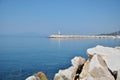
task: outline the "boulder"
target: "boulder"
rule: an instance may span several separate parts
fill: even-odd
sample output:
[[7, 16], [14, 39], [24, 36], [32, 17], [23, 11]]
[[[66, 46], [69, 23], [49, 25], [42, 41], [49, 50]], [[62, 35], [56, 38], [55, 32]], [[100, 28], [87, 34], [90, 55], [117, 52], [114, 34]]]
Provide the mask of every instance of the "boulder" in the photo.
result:
[[43, 72], [39, 72], [27, 78], [26, 80], [48, 80], [44, 73]]
[[80, 57], [76, 57], [72, 59], [71, 62], [74, 67], [79, 67], [77, 66], [81, 65], [85, 63], [85, 58]]
[[74, 80], [75, 74], [76, 76], [76, 72], [77, 70], [79, 65], [83, 65], [85, 63], [85, 59], [81, 57], [76, 57], [71, 60], [72, 66], [67, 69], [63, 70], [59, 70], [59, 72], [55, 74], [54, 80]]
[[120, 64], [119, 66], [120, 62], [120, 49], [116, 48], [108, 47], [104, 47], [99, 45], [93, 48], [89, 48], [87, 51], [87, 53], [90, 59], [94, 54], [97, 54], [102, 56], [102, 57], [105, 61], [108, 67], [112, 72], [117, 71], [120, 69]]
[[58, 74], [55, 74], [54, 80], [65, 80], [63, 76], [57, 73]]
[[120, 80], [120, 70], [118, 70], [117, 79], [115, 80]]
[[70, 80], [74, 79], [74, 76], [76, 73], [77, 68], [76, 68], [72, 66], [72, 67], [67, 68], [69, 69], [62, 70], [58, 70], [60, 71], [56, 74], [55, 75], [54, 80]]
[[92, 60], [87, 60], [85, 64], [84, 65], [83, 69], [80, 75], [80, 80], [115, 80], [113, 76], [108, 69], [108, 68], [104, 60], [100, 55], [94, 54], [92, 58], [90, 59]]
[[40, 80], [40, 78], [33, 76], [31, 76], [26, 79], [24, 80]]

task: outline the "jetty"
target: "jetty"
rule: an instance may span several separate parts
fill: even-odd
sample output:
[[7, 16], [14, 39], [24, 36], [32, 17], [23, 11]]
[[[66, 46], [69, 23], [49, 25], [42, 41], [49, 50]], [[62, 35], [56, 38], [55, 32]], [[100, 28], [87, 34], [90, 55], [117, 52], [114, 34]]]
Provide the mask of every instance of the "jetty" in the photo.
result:
[[55, 35], [51, 35], [47, 37], [52, 38], [117, 38], [117, 36], [112, 36], [100, 35], [61, 35], [57, 34]]
[[54, 34], [47, 37], [50, 38], [120, 38], [120, 35], [64, 35], [60, 33], [62, 32], [58, 31], [58, 34]]

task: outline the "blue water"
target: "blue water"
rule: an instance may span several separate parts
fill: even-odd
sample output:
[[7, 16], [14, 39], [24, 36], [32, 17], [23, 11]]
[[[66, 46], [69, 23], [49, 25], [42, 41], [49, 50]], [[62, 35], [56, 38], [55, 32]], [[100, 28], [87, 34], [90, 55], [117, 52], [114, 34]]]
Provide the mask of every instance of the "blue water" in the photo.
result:
[[29, 76], [35, 73], [40, 71], [44, 72], [49, 79], [49, 80], [53, 80], [54, 74], [58, 72], [59, 69], [63, 69], [68, 68], [71, 64], [70, 60], [74, 57], [77, 56], [81, 56], [87, 58], [86, 51], [89, 48], [97, 46], [95, 45], [112, 46], [110, 47], [120, 46], [120, 39], [50, 39], [46, 37], [25, 37], [1, 36], [0, 39], [0, 80], [23, 80]]

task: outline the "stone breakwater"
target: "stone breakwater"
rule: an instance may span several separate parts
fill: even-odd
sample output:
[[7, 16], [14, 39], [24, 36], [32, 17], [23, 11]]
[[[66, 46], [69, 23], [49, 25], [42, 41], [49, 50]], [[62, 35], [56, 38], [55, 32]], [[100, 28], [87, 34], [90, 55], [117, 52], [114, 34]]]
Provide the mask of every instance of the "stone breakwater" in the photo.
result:
[[47, 37], [52, 38], [120, 38], [120, 36], [111, 36], [101, 35], [97, 36], [93, 35], [89, 36], [77, 35], [51, 35]]
[[[87, 51], [88, 59], [86, 60], [83, 58], [79, 56], [77, 56], [71, 60], [71, 62], [72, 66], [64, 70], [59, 70], [58, 73], [55, 74], [54, 79], [55, 80], [120, 80], [120, 47], [113, 48], [111, 47], [107, 47], [99, 46], [99, 45], [93, 48], [89, 48]], [[40, 72], [36, 74], [27, 78], [26, 80], [47, 80], [46, 76], [44, 75], [45, 74]]]

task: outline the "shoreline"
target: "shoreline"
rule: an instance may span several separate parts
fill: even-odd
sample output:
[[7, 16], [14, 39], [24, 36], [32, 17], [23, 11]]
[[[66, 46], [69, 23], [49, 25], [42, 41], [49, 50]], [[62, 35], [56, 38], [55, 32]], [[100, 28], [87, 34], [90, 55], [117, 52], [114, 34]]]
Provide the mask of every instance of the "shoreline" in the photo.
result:
[[97, 35], [99, 36], [95, 35], [61, 35], [57, 34], [59, 35], [51, 35], [47, 37], [50, 38], [120, 38], [120, 36], [114, 36], [110, 35], [112, 36], [102, 35]]

